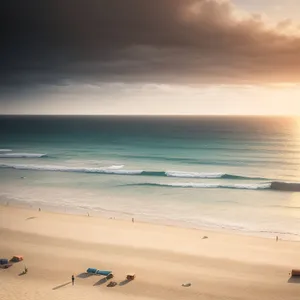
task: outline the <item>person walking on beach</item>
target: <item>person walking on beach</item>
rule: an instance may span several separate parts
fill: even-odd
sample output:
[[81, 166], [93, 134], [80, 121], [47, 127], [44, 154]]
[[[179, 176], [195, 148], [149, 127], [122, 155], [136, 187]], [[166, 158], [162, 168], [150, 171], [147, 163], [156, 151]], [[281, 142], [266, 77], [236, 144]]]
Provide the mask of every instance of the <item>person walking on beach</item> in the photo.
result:
[[276, 236], [276, 242], [278, 242], [278, 236]]
[[75, 278], [73, 274], [71, 278], [72, 280], [72, 285], [74, 285]]

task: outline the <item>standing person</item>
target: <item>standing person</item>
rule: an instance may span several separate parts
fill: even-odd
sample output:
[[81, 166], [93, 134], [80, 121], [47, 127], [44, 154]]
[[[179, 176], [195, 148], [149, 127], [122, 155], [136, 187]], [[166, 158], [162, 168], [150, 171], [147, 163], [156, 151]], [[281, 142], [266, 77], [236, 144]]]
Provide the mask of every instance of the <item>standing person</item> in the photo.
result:
[[278, 242], [278, 236], [276, 236], [276, 242]]
[[75, 278], [73, 274], [72, 277], [72, 285], [74, 285]]
[[132, 223], [134, 223], [134, 218], [132, 218]]

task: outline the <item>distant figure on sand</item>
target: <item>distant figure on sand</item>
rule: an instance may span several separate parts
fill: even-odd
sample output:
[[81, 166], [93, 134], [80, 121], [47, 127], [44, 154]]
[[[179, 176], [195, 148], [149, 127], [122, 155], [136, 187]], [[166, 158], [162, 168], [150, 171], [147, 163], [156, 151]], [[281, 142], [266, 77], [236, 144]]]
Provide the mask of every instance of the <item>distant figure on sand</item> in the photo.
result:
[[39, 208], [39, 211], [41, 211], [41, 208]]
[[132, 223], [134, 223], [134, 218], [132, 218]]
[[276, 242], [278, 242], [278, 236], [276, 236]]
[[75, 278], [73, 274], [72, 277], [72, 285], [74, 285]]

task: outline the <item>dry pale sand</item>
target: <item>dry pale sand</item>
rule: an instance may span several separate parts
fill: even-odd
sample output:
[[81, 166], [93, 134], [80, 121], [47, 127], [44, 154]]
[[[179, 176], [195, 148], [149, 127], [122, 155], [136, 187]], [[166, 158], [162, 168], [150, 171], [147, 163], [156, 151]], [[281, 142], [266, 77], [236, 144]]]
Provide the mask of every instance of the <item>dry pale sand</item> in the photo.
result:
[[[0, 256], [8, 258], [15, 254], [23, 254], [26, 261], [14, 264], [10, 269], [0, 270], [0, 300], [45, 299], [121, 299], [245, 299], [280, 299], [285, 300], [300, 299], [300, 280], [291, 282], [288, 275], [292, 267], [300, 267], [300, 243], [243, 236], [228, 233], [196, 230], [146, 224], [137, 222], [114, 220], [83, 216], [58, 214], [13, 207], [0, 206]], [[102, 278], [94, 276], [86, 277], [82, 274], [89, 266], [107, 270], [113, 270], [117, 286], [109, 288]], [[136, 272], [137, 279], [129, 283], [123, 282], [127, 272]], [[24, 269], [25, 263], [29, 270], [28, 274], [21, 276], [17, 275]], [[75, 286], [70, 285], [70, 281], [72, 273], [76, 274]], [[191, 287], [181, 287], [183, 282], [192, 282]], [[209, 239], [201, 239], [205, 234]]]

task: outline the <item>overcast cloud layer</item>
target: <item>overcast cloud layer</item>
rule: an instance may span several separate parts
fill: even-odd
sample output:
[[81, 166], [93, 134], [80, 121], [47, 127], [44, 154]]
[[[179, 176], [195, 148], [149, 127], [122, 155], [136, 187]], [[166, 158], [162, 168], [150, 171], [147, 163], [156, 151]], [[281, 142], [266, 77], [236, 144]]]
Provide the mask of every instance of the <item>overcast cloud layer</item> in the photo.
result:
[[2, 5], [0, 31], [3, 42], [0, 51], [1, 86], [3, 90], [18, 86], [34, 86], [41, 83], [63, 85], [73, 82], [90, 83], [102, 81], [113, 82], [152, 82], [202, 84], [230, 83], [239, 84], [257, 84], [273, 82], [300, 82], [300, 38], [296, 32], [288, 31], [292, 24], [289, 19], [274, 26], [267, 25], [259, 15], [252, 15], [241, 13], [229, 1], [207, 0], [37, 0], [20, 1], [11, 0]]

